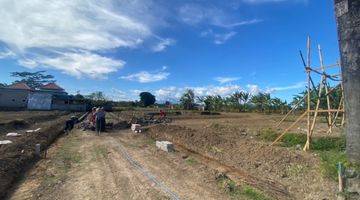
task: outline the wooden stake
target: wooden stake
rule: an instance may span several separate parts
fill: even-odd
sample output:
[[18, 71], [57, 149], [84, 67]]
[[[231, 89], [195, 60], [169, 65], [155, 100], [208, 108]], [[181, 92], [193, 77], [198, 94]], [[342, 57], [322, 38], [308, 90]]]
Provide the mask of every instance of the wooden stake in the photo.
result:
[[[323, 62], [323, 57], [321, 47], [322, 46], [318, 45], [319, 57], [319, 58], [321, 69], [322, 72], [325, 73], [325, 70]], [[332, 132], [332, 113], [330, 112], [328, 112], [328, 117], [327, 115], [328, 121], [328, 125], [330, 133]], [[330, 93], [329, 92], [328, 88], [327, 81], [326, 77], [324, 77], [324, 82], [325, 90], [326, 94]], [[327, 95], [326, 95], [327, 103], [328, 110], [331, 110], [330, 99], [329, 95]]]
[[297, 120], [291, 124], [288, 128], [284, 130], [282, 134], [275, 139], [270, 145], [271, 146], [278, 142], [285, 134], [303, 118], [304, 118], [306, 114], [307, 114], [309, 113], [305, 112], [300, 116], [299, 116]]
[[302, 99], [300, 100], [299, 101], [295, 106], [294, 104], [294, 107], [280, 120], [276, 126], [277, 127], [279, 127], [284, 120], [298, 107], [307, 96], [307, 95], [308, 94], [304, 95]]
[[307, 113], [307, 141], [310, 141], [310, 131], [311, 127], [310, 122], [310, 105], [311, 101], [310, 96], [310, 71], [311, 73], [310, 66], [310, 53], [311, 49], [310, 44], [310, 38], [308, 35], [307, 42], [307, 70], [306, 68], [307, 76], [308, 87], [307, 90], [307, 112], [304, 113]]
[[[336, 113], [332, 123], [331, 126], [332, 127], [336, 124], [336, 120], [337, 120], [339, 114], [342, 107], [343, 97], [341, 97], [339, 104], [338, 109]], [[331, 133], [329, 129], [327, 133]]]
[[320, 82], [318, 93], [318, 97], [316, 106], [312, 123], [309, 131], [309, 135], [308, 135], [306, 143], [303, 149], [305, 151], [309, 150], [310, 148], [311, 139], [315, 125], [319, 109], [321, 97], [322, 90], [323, 86], [323, 82], [326, 76], [322, 75]]

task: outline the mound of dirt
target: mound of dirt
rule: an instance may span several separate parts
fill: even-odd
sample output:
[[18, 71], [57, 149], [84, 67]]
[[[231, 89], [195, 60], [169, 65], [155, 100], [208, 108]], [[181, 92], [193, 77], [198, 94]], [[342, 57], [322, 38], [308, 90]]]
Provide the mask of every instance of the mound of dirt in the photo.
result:
[[[24, 171], [34, 163], [37, 159], [34, 154], [35, 150], [35, 144], [41, 144], [41, 148], [46, 149], [63, 131], [65, 122], [70, 116], [63, 116], [55, 120], [42, 123], [37, 125], [41, 127], [41, 131], [34, 133], [27, 133], [23, 129], [20, 137], [12, 137], [11, 140], [13, 143], [5, 145], [0, 145], [0, 199], [6, 195], [9, 189], [16, 180], [21, 176]], [[0, 140], [4, 139], [7, 137], [4, 135], [0, 135]]]
[[[224, 164], [240, 169], [245, 170], [254, 176], [277, 181], [288, 187], [289, 192], [297, 199], [311, 199], [314, 197], [320, 197], [333, 200], [334, 196], [335, 184], [326, 180], [315, 181], [322, 178], [318, 168], [319, 160], [310, 154], [299, 151], [269, 145], [260, 141], [256, 140], [253, 136], [244, 134], [241, 132], [232, 130], [228, 132], [222, 132], [213, 127], [206, 127], [203, 129], [194, 129], [177, 125], [159, 125], [149, 128], [147, 133], [151, 137], [158, 140], [168, 140], [204, 155], [215, 159]], [[323, 188], [320, 192], [317, 188]]]

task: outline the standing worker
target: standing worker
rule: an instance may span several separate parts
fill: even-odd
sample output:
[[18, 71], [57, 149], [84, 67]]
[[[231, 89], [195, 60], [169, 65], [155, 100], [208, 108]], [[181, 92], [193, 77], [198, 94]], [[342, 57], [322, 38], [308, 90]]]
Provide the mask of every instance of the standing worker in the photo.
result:
[[99, 108], [97, 108], [95, 116], [96, 120], [96, 131], [99, 136], [101, 132], [105, 131], [105, 123], [106, 123], [105, 119], [105, 115], [106, 115], [103, 107]]

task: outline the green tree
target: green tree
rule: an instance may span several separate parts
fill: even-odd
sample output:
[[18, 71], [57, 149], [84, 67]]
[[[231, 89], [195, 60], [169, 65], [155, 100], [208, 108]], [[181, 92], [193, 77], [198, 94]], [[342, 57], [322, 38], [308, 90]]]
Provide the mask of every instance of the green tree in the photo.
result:
[[270, 112], [271, 100], [270, 94], [266, 93], [260, 93], [251, 97], [251, 102], [255, 104], [255, 105], [259, 111], [263, 112], [267, 111]]
[[44, 84], [57, 82], [54, 80], [54, 76], [46, 74], [45, 73], [46, 71], [29, 72], [25, 72], [12, 72], [10, 76], [15, 77], [19, 79], [19, 80], [14, 81], [14, 83], [20, 83], [18, 82], [26, 83], [29, 87], [34, 88], [38, 88], [42, 86]]
[[95, 91], [97, 92], [94, 92], [86, 96], [86, 98], [87, 98], [93, 101], [103, 101], [103, 102], [107, 101], [107, 99], [103, 93], [104, 92], [99, 91]]
[[140, 102], [142, 106], [146, 107], [154, 104], [156, 100], [155, 96], [148, 92], [142, 92], [139, 94], [140, 98]]
[[185, 110], [186, 109], [189, 110], [193, 108], [195, 103], [195, 95], [193, 90], [189, 89], [182, 95], [182, 97], [180, 99], [181, 104]]
[[235, 104], [239, 111], [246, 111], [248, 102], [249, 102], [250, 96], [250, 94], [246, 92], [242, 91], [238, 91], [231, 95], [232, 100]]

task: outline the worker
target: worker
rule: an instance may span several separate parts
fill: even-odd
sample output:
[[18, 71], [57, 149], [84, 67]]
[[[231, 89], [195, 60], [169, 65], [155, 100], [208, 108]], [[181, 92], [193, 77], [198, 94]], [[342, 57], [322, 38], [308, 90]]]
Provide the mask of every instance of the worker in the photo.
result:
[[66, 121], [64, 131], [67, 135], [72, 129], [73, 129], [75, 124], [78, 122], [78, 118], [74, 116], [70, 116], [72, 117], [70, 119]]
[[93, 107], [90, 113], [88, 114], [87, 119], [83, 124], [83, 131], [87, 130], [88, 129], [92, 130], [93, 132], [95, 129], [95, 124], [96, 107]]
[[96, 123], [96, 132], [99, 136], [101, 132], [105, 131], [105, 122], [106, 124], [105, 118], [106, 114], [104, 109], [102, 106], [100, 109], [100, 107], [96, 109], [95, 117]]
[[166, 113], [162, 110], [160, 110], [160, 118], [162, 118], [166, 117]]

